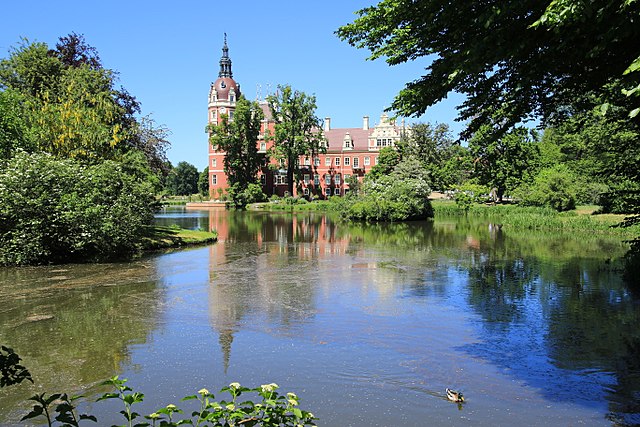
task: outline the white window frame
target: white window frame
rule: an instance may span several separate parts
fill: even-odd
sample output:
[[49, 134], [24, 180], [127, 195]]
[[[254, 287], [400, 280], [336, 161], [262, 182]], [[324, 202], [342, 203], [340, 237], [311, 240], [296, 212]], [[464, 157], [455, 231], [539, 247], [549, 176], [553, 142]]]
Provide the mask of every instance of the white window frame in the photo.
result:
[[320, 158], [318, 157], [314, 157], [314, 165], [316, 166], [320, 166]]
[[340, 185], [341, 183], [341, 175], [342, 174], [338, 173], [334, 176], [334, 181], [336, 185]]
[[331, 157], [326, 157], [325, 160], [325, 166], [331, 166]]
[[340, 157], [335, 157], [335, 166], [340, 166], [341, 162]]
[[310, 181], [310, 175], [308, 174], [304, 174], [303, 176], [303, 180], [305, 185], [308, 185]]
[[353, 160], [353, 168], [355, 168], [359, 167], [359, 157], [354, 157]]
[[318, 174], [314, 174], [314, 185], [319, 186], [320, 184], [320, 175]]
[[326, 189], [325, 187], [325, 196], [331, 196], [331, 188], [327, 187]]
[[325, 185], [331, 185], [331, 174], [327, 173], [324, 176]]
[[213, 186], [217, 185], [217, 175], [213, 174], [211, 176], [211, 183]]
[[338, 197], [341, 193], [341, 192], [340, 188], [335, 188], [334, 191], [334, 195], [338, 195]]
[[370, 164], [370, 158], [369, 156], [365, 156], [364, 159], [364, 164], [365, 166], [369, 166]]
[[346, 166], [350, 166], [350, 157], [345, 157], [344, 160], [344, 165]]

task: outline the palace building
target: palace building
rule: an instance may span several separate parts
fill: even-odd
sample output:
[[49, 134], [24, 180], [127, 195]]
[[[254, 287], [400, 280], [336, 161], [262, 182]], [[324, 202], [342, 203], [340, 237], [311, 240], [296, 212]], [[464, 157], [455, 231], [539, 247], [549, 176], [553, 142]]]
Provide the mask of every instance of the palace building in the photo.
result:
[[[382, 148], [395, 145], [405, 128], [404, 121], [400, 127], [385, 114], [381, 114], [379, 123], [370, 127], [369, 116], [363, 116], [361, 127], [347, 128], [331, 128], [331, 117], [325, 117], [323, 133], [326, 140], [326, 153], [311, 158], [303, 156], [299, 159], [299, 166], [302, 178], [301, 182], [294, 186], [294, 196], [303, 196], [309, 198], [324, 198], [343, 195], [349, 192], [348, 179], [355, 174], [360, 181], [377, 162], [379, 152]], [[211, 84], [208, 101], [208, 123], [219, 123], [222, 114], [227, 114], [232, 121], [237, 99], [241, 95], [240, 86], [233, 78], [232, 65], [225, 35], [220, 62], [220, 69], [217, 80]], [[209, 143], [209, 180], [210, 198], [215, 199], [222, 195], [228, 187], [227, 177], [224, 171], [224, 152], [216, 149]], [[286, 171], [266, 167], [259, 175], [263, 188], [263, 192], [269, 196], [275, 194], [281, 196], [287, 195]], [[263, 139], [267, 129], [273, 130], [275, 124], [265, 100], [258, 100], [265, 114], [257, 147], [260, 152], [267, 152], [272, 143]]]

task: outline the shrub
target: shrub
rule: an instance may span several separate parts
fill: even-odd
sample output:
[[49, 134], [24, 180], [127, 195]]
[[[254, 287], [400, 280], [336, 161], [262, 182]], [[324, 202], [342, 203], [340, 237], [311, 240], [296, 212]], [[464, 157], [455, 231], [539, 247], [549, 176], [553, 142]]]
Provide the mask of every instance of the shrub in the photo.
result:
[[8, 161], [4, 170], [0, 175], [0, 264], [11, 265], [41, 264], [77, 261], [114, 259], [130, 256], [138, 252], [146, 226], [152, 222], [155, 205], [152, 184], [125, 172], [126, 165], [112, 161], [86, 167], [72, 160], [57, 160], [46, 154], [28, 154], [21, 152]]
[[369, 181], [364, 185], [362, 194], [352, 197], [346, 197], [335, 205], [345, 219], [371, 222], [386, 221], [398, 221], [422, 219], [434, 216], [428, 197], [430, 193], [430, 188], [423, 180], [415, 179], [407, 179], [401, 180], [386, 176], [374, 181]]
[[550, 207], [558, 211], [565, 211], [574, 209], [576, 205], [576, 197], [577, 179], [565, 164], [560, 164], [549, 168], [542, 169], [535, 178], [532, 184], [523, 186], [516, 191], [516, 195], [520, 200], [520, 204], [527, 206], [545, 206]]

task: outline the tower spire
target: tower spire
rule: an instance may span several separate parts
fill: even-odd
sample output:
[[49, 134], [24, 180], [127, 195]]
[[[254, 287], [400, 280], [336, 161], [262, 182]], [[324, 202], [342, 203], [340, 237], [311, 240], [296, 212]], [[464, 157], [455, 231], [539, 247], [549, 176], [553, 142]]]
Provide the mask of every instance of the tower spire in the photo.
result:
[[230, 59], [228, 54], [227, 35], [228, 34], [224, 33], [224, 42], [222, 50], [223, 54], [220, 60], [220, 67], [219, 76], [220, 78], [225, 77], [232, 78], [233, 76], [231, 67], [232, 65], [231, 59]]

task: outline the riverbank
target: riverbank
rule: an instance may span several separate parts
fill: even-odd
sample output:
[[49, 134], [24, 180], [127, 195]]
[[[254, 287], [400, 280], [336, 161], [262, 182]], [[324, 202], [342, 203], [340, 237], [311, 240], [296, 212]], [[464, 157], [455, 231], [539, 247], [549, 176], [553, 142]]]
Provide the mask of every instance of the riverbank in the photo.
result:
[[199, 245], [212, 243], [217, 241], [217, 233], [205, 231], [183, 229], [178, 227], [156, 226], [148, 228], [148, 233], [143, 239], [143, 251], [149, 251]]

